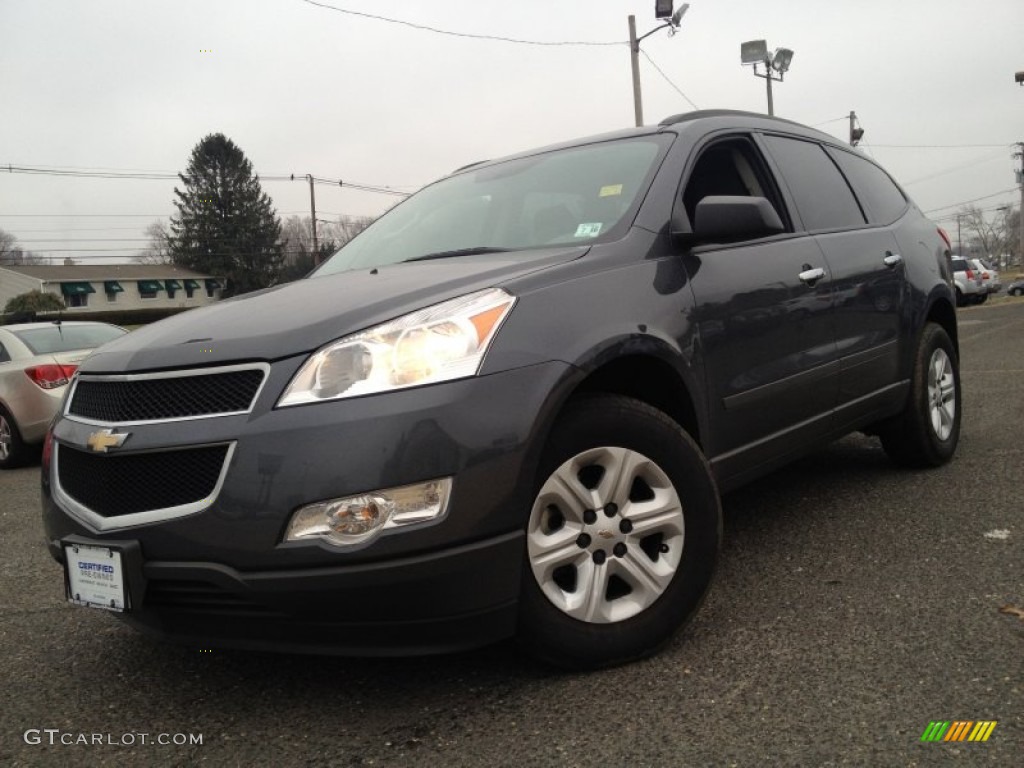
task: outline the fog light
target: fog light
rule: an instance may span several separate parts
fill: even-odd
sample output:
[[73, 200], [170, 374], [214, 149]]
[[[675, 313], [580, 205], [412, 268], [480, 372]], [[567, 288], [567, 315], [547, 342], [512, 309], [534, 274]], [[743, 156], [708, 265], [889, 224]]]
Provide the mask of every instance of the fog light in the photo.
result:
[[319, 502], [299, 508], [293, 515], [285, 537], [285, 541], [305, 541], [319, 539], [338, 546], [364, 545], [384, 532], [437, 521], [446, 514], [451, 485], [451, 477], [427, 482]]

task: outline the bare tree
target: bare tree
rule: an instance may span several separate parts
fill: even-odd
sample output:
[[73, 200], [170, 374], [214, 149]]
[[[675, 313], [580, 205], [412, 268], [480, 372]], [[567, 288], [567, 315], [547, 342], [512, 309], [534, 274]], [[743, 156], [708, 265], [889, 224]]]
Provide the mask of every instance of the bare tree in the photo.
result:
[[134, 261], [144, 264], [173, 264], [168, 241], [170, 234], [168, 226], [164, 220], [154, 220], [145, 230], [145, 234], [149, 239], [149, 245], [135, 257]]
[[960, 214], [961, 224], [968, 233], [968, 252], [972, 255], [982, 256], [996, 263], [1001, 269], [1015, 263], [1021, 264], [1019, 229], [1020, 209], [1007, 206], [997, 210], [992, 220], [988, 221], [983, 211], [975, 207], [962, 208]]
[[367, 216], [342, 216], [337, 223], [339, 247], [352, 239], [375, 221], [375, 217]]
[[17, 246], [17, 238], [12, 234], [0, 229], [0, 265], [13, 266], [37, 265], [46, 263], [44, 259], [30, 251], [26, 251]]

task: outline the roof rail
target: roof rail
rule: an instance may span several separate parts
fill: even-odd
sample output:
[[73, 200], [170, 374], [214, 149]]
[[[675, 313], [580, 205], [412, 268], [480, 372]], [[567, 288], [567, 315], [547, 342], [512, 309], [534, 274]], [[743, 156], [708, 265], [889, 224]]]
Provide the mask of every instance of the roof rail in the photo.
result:
[[451, 172], [449, 175], [460, 172], [467, 169], [487, 162], [487, 160], [479, 160], [460, 167]]

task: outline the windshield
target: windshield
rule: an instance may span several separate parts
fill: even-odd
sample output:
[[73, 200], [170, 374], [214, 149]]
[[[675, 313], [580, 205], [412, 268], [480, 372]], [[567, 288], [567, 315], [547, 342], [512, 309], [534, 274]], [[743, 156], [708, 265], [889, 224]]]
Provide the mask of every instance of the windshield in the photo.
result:
[[123, 329], [112, 325], [97, 324], [84, 326], [66, 325], [18, 330], [7, 328], [36, 355], [58, 353], [76, 350], [92, 349], [121, 336], [127, 332]]
[[380, 218], [326, 261], [313, 276], [427, 258], [439, 258], [558, 245], [587, 244], [619, 236], [651, 180], [672, 136], [656, 135], [567, 148], [469, 170], [444, 179], [420, 191]]

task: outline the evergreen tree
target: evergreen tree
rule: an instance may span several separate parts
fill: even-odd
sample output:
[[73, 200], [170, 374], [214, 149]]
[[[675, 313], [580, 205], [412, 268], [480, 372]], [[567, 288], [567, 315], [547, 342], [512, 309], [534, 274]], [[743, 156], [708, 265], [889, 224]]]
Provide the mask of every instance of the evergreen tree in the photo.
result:
[[219, 133], [206, 136], [194, 147], [186, 173], [179, 175], [185, 189], [175, 188], [177, 215], [171, 218], [170, 254], [175, 264], [228, 279], [225, 295], [239, 294], [273, 285], [280, 271], [284, 256], [279, 241], [281, 228], [269, 198], [261, 189], [258, 177], [253, 175], [251, 163], [231, 140]]

